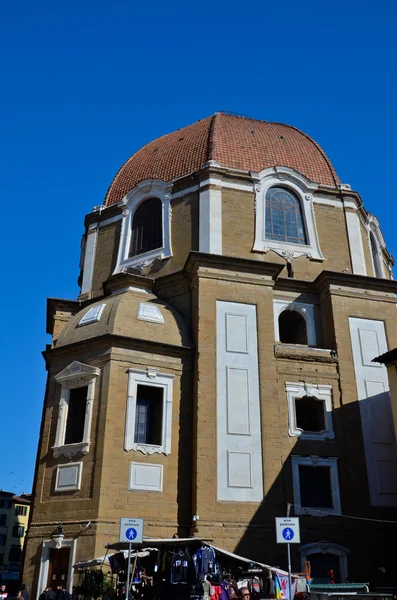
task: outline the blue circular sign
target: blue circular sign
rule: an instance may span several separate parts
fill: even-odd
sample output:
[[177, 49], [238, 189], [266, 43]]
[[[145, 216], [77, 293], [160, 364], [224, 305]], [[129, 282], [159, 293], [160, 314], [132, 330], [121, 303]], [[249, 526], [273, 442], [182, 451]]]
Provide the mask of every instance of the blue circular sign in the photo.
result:
[[127, 529], [125, 534], [127, 539], [130, 541], [133, 541], [137, 536], [137, 531], [136, 529], [131, 527]]
[[291, 528], [287, 527], [282, 530], [282, 535], [285, 540], [290, 541], [294, 538], [294, 532]]

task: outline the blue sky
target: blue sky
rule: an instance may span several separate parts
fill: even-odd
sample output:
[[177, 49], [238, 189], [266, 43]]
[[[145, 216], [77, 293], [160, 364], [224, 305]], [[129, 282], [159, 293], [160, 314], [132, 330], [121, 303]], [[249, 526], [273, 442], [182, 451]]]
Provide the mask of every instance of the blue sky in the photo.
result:
[[46, 297], [77, 298], [80, 245], [84, 216], [96, 205], [101, 204], [110, 181], [121, 164], [137, 149], [152, 139], [223, 109], [262, 119], [292, 124], [314, 137], [328, 153], [342, 181], [360, 192], [367, 209], [379, 217], [390, 252], [397, 257], [397, 242], [394, 234], [397, 218], [397, 203], [394, 185], [396, 150], [397, 5], [394, 0], [362, 1], [357, 0], [260, 2], [153, 2], [87, 0], [60, 2], [16, 0], [4, 2], [0, 13], [1, 93], [1, 158], [3, 289], [1, 299], [3, 320], [0, 368], [3, 394], [1, 439], [3, 451], [0, 463], [0, 488], [18, 492], [31, 490], [46, 373], [41, 352], [50, 339], [45, 333]]

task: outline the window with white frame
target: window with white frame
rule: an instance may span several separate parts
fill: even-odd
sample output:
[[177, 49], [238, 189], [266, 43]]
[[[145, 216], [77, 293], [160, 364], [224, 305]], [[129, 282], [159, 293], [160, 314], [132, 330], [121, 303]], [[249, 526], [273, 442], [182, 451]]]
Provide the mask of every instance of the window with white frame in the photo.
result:
[[255, 237], [253, 250], [264, 252], [272, 250], [287, 259], [291, 260], [300, 256], [306, 256], [313, 260], [324, 260], [319, 244], [316, 226], [313, 204], [313, 192], [317, 189], [317, 185], [312, 183], [300, 174], [286, 167], [274, 167], [255, 174], [251, 174], [256, 183], [255, 188], [256, 198]]
[[334, 435], [332, 419], [332, 386], [324, 384], [308, 384], [304, 382], [286, 382], [285, 385], [288, 405], [289, 423], [289, 436], [298, 436], [302, 439], [320, 440], [325, 439], [333, 439]]
[[171, 451], [172, 419], [172, 391], [174, 375], [159, 373], [154, 369], [149, 368], [145, 370], [128, 369], [128, 391], [126, 420], [125, 441], [124, 448], [128, 451], [132, 450], [139, 451], [145, 454], [161, 453], [169, 455]]
[[328, 571], [331, 570], [334, 572], [334, 579], [335, 583], [342, 583], [346, 581], [348, 576], [348, 564], [347, 557], [349, 550], [346, 548], [337, 544], [326, 541], [321, 541], [300, 546], [299, 551], [301, 558], [302, 571], [306, 561], [310, 561], [311, 567], [311, 576], [314, 583], [329, 583]]
[[291, 344], [300, 344], [312, 346], [316, 346], [317, 342], [315, 322], [315, 312], [313, 304], [304, 303], [287, 300], [277, 299], [273, 301], [274, 322], [275, 338], [276, 342]]
[[156, 259], [164, 259], [172, 256], [171, 241], [171, 195], [172, 183], [159, 180], [146, 180], [137, 184], [134, 189], [127, 193], [119, 205], [124, 206], [118, 255], [114, 273], [118, 273], [124, 269], [129, 267], [133, 268], [139, 265], [148, 265]]
[[294, 499], [294, 509], [296, 514], [310, 514], [314, 516], [324, 516], [328, 514], [340, 514], [341, 510], [339, 486], [337, 463], [337, 458], [321, 458], [317, 456], [301, 457], [303, 456], [291, 456], [292, 466], [293, 489]]
[[55, 443], [53, 447], [53, 451], [56, 458], [62, 455], [70, 457], [80, 453], [85, 454], [89, 453], [92, 415], [95, 390], [95, 382], [100, 373], [100, 369], [74, 361], [54, 378], [61, 385], [61, 389]]

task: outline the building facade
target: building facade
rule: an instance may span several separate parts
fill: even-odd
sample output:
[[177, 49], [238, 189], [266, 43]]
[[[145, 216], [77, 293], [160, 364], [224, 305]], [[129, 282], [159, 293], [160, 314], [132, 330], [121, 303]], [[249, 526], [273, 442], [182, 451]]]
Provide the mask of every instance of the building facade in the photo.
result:
[[386, 523], [348, 518], [395, 520], [397, 501], [396, 448], [385, 367], [371, 360], [397, 343], [396, 285], [391, 276], [392, 262], [376, 218], [365, 210], [359, 194], [340, 182], [330, 161], [315, 141], [293, 127], [219, 113], [151, 142], [136, 153], [119, 169], [102, 203], [86, 216], [80, 275], [81, 292], [77, 300], [48, 300], [47, 329], [53, 344], [44, 352], [48, 376], [35, 478], [33, 509], [26, 550], [24, 578], [37, 592], [60, 580], [72, 586], [74, 562], [102, 555], [105, 543], [117, 541], [120, 516], [144, 517], [146, 537], [200, 536], [226, 549], [273, 565], [286, 566], [285, 550], [275, 543], [274, 517], [286, 515], [288, 504], [301, 519], [301, 545], [293, 548], [293, 569], [300, 570], [307, 559], [317, 579], [333, 568], [337, 580], [368, 579], [371, 573], [394, 577], [392, 545]]
[[17, 586], [20, 576], [23, 548], [28, 524], [31, 501], [31, 494], [24, 494], [17, 496], [10, 492], [0, 491], [0, 571], [1, 581], [11, 590]]

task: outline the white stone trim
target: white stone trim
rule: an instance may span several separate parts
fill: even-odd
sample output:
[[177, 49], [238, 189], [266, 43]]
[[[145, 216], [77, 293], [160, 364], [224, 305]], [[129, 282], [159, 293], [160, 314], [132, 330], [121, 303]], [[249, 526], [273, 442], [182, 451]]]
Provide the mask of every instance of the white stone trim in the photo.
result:
[[80, 320], [77, 326], [84, 326], [94, 322], [98, 322], [100, 319], [106, 303], [101, 304], [90, 307]]
[[[317, 440], [334, 439], [334, 434], [332, 420], [332, 386], [323, 384], [313, 384], [302, 382], [286, 382], [285, 385], [288, 405], [289, 423], [289, 436], [297, 436], [302, 439]], [[317, 432], [307, 432], [299, 428], [296, 421], [296, 411], [295, 400], [306, 396], [309, 396], [323, 403], [325, 429]]]
[[[74, 462], [72, 463], [68, 463], [57, 466], [55, 488], [55, 492], [75, 491], [79, 491], [81, 488], [81, 484], [83, 464], [82, 462]], [[77, 476], [75, 485], [65, 486], [60, 486], [59, 480], [62, 470], [70, 469], [75, 467]]]
[[[274, 167], [264, 170], [259, 173], [250, 173], [256, 183], [255, 188], [255, 237], [253, 250], [265, 253], [272, 250], [289, 261], [300, 256], [306, 256], [313, 260], [324, 261], [318, 240], [313, 203], [313, 192], [319, 187], [300, 174], [286, 167]], [[297, 244], [288, 242], [266, 239], [266, 194], [271, 187], [283, 187], [295, 194], [301, 203], [303, 220], [308, 244]]]
[[[163, 465], [159, 464], [135, 462], [130, 463], [129, 483], [128, 490], [133, 491], [163, 492]], [[139, 472], [142, 478], [147, 477], [146, 481], [139, 482], [137, 479]]]
[[305, 561], [310, 560], [310, 556], [314, 554], [332, 554], [339, 557], [339, 565], [341, 580], [342, 583], [346, 581], [348, 577], [348, 568], [347, 555], [349, 552], [348, 548], [326, 541], [321, 541], [300, 546], [298, 550], [301, 556], [301, 568], [303, 572]]
[[199, 251], [201, 252], [222, 255], [222, 203], [221, 178], [212, 177], [210, 181], [212, 186], [217, 185], [217, 189], [207, 186], [203, 189], [204, 183], [200, 184], [199, 205]]
[[83, 269], [82, 275], [81, 294], [86, 293], [91, 291], [92, 287], [92, 282], [93, 276], [97, 242], [98, 235], [98, 231], [97, 222], [89, 227], [87, 234], [85, 245]]
[[[294, 510], [296, 515], [305, 514], [309, 514], [315, 516], [323, 517], [329, 514], [341, 514], [341, 509], [339, 484], [337, 462], [338, 458], [332, 457], [322, 458], [318, 456], [312, 456], [304, 457], [297, 455], [292, 455], [291, 457], [294, 503]], [[301, 465], [316, 467], [330, 467], [330, 473], [331, 492], [333, 507], [327, 508], [301, 507], [301, 501], [300, 490], [299, 467]]]
[[[377, 261], [379, 266], [381, 277], [385, 277], [385, 271], [382, 251], [386, 248], [386, 244], [383, 235], [381, 231], [379, 222], [377, 218], [373, 215], [368, 213], [366, 222], [367, 238], [368, 247], [370, 252], [373, 274], [375, 277], [378, 276], [376, 273], [375, 261]], [[370, 236], [372, 232], [375, 243], [377, 254], [377, 256], [374, 256], [371, 243]]]
[[[49, 574], [50, 552], [51, 549], [56, 547], [56, 544], [54, 540], [44, 540], [42, 544], [39, 575], [37, 589], [37, 594], [36, 598], [38, 599], [41, 594], [47, 586], [48, 574]], [[75, 558], [78, 539], [63, 539], [62, 543], [62, 547], [69, 547], [70, 551], [66, 586], [69, 593], [72, 593], [73, 583], [73, 566], [75, 563]]]
[[315, 319], [314, 305], [312, 304], [298, 302], [285, 300], [273, 300], [274, 324], [275, 338], [276, 342], [280, 342], [279, 323], [279, 317], [284, 310], [289, 310], [298, 312], [304, 318], [306, 323], [308, 344], [310, 346], [316, 346], [317, 342], [316, 334]]
[[[172, 256], [171, 237], [171, 196], [172, 182], [166, 182], [154, 179], [140, 182], [127, 194], [119, 204], [120, 206], [124, 206], [118, 255], [116, 265], [113, 274], [118, 273], [127, 268], [133, 268], [142, 265], [148, 265], [156, 259], [164, 259]], [[131, 230], [133, 217], [138, 207], [146, 200], [153, 197], [158, 198], [162, 204], [162, 224], [163, 246], [154, 250], [131, 257], [129, 255], [131, 239]]]
[[[128, 369], [128, 392], [126, 414], [126, 420], [124, 449], [127, 451], [139, 451], [145, 454], [163, 453], [168, 456], [171, 452], [172, 424], [172, 406], [173, 384], [174, 375], [157, 372], [155, 369], [149, 368], [145, 370], [133, 369]], [[155, 387], [159, 387], [163, 389], [163, 412], [162, 435], [162, 445], [154, 445], [135, 443], [135, 430], [136, 410], [137, 388], [138, 384]]]
[[352, 271], [354, 274], [367, 275], [363, 245], [361, 231], [361, 224], [357, 213], [349, 212], [345, 212], [345, 217], [347, 229], [350, 252], [352, 267]]
[[156, 323], [164, 324], [164, 318], [159, 307], [157, 305], [147, 302], [140, 302], [138, 309], [137, 319], [140, 320]]
[[[101, 373], [99, 368], [86, 365], [77, 361], [74, 361], [54, 378], [62, 386], [59, 407], [55, 443], [52, 447], [55, 459], [64, 454], [69, 458], [79, 453], [88, 454], [90, 445], [90, 437], [94, 398], [95, 394], [95, 383], [96, 379]], [[70, 389], [84, 387], [88, 387], [87, 392], [86, 409], [83, 438], [82, 442], [73, 444], [65, 444], [65, 437], [70, 394]]]

